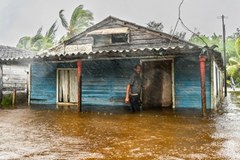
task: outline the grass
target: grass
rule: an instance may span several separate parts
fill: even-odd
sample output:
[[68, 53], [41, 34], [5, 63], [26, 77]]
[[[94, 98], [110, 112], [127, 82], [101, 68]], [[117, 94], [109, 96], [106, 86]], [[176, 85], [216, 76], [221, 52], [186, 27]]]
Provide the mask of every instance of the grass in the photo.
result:
[[12, 95], [10, 94], [8, 95], [4, 95], [1, 103], [2, 108], [13, 108], [12, 103]]

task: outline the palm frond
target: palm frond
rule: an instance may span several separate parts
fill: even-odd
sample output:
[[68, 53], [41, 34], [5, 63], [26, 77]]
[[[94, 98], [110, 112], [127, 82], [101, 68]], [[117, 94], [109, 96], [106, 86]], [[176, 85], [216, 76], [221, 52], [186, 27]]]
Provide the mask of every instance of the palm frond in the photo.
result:
[[83, 5], [80, 5], [76, 7], [73, 12], [70, 20], [70, 26], [75, 26], [75, 24], [76, 24], [79, 17], [80, 11], [81, 13], [83, 9]]
[[37, 51], [42, 51], [49, 48], [53, 46], [53, 43], [49, 38], [45, 37], [44, 38], [37, 40], [32, 46], [32, 50]]
[[67, 38], [67, 36], [65, 35], [63, 36], [62, 36], [58, 42], [58, 44], [63, 43]]
[[229, 76], [233, 76], [237, 71], [238, 73], [238, 69], [237, 65], [230, 65], [232, 66], [227, 66], [226, 71], [227, 69], [227, 75]]
[[237, 53], [240, 58], [240, 37], [238, 37], [235, 42], [235, 46], [234, 46]]
[[55, 38], [55, 34], [58, 28], [56, 28], [57, 20], [56, 20], [49, 29], [46, 33], [45, 37], [47, 37], [53, 40]]
[[232, 65], [236, 65], [240, 63], [240, 59], [236, 57], [230, 57], [229, 60], [229, 64]]
[[41, 51], [43, 47], [44, 41], [43, 43], [43, 39], [40, 39], [36, 41], [32, 46], [32, 50], [35, 51]]
[[91, 11], [83, 9], [83, 5], [78, 5], [80, 6], [76, 7], [71, 17], [70, 24], [70, 30], [75, 33], [70, 33], [74, 35], [75, 35], [83, 31], [85, 28], [90, 26], [91, 24], [92, 19], [93, 21], [93, 15]]
[[20, 38], [17, 45], [15, 46], [18, 48], [27, 49], [25, 50], [30, 50], [31, 48], [31, 37], [27, 36]]
[[33, 44], [40, 39], [43, 39], [43, 36], [41, 35], [35, 35], [35, 36], [31, 38], [31, 43]]
[[64, 10], [63, 9], [59, 11], [59, 16], [61, 20], [61, 22], [63, 26], [67, 31], [69, 28], [68, 22], [67, 22], [65, 17], [63, 13]]
[[43, 35], [41, 33], [43, 28], [42, 25], [37, 31], [36, 35]]

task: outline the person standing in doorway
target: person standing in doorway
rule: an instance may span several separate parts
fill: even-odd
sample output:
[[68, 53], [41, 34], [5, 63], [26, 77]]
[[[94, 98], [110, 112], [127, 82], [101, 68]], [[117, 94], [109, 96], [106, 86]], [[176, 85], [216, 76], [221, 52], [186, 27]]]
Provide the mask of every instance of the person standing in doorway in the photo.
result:
[[131, 107], [132, 112], [140, 111], [140, 105], [141, 105], [140, 101], [140, 97], [142, 89], [142, 82], [141, 75], [140, 75], [142, 70], [142, 66], [140, 64], [136, 64], [134, 68], [134, 72], [131, 76], [127, 85], [126, 92], [125, 103], [129, 103], [130, 101]]

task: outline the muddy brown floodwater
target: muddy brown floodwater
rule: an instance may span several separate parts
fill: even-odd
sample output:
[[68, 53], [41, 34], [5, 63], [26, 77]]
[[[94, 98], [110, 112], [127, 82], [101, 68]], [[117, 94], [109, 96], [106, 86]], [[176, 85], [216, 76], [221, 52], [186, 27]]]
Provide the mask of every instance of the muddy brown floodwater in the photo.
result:
[[45, 159], [68, 159], [72, 160], [85, 159], [137, 159], [170, 160], [195, 159], [199, 160], [206, 159], [226, 160], [230, 159], [240, 159], [240, 105], [236, 99], [237, 95], [233, 95], [232, 100], [228, 96], [228, 101], [220, 112], [211, 114], [206, 118], [202, 118], [200, 110], [183, 109], [174, 111], [170, 110], [149, 111], [133, 114], [127, 112], [119, 113], [103, 112], [99, 111], [78, 113], [76, 110], [63, 108], [61, 109], [51, 109], [45, 108], [41, 110], [37, 107], [8, 110], [0, 110], [0, 158], [5, 160], [12, 159], [36, 160]]

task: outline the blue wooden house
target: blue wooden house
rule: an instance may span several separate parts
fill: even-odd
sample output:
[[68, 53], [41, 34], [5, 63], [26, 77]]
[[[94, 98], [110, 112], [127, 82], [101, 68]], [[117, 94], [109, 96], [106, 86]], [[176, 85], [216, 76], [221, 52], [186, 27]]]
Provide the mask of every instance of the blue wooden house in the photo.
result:
[[217, 104], [220, 102], [223, 96], [223, 61], [220, 53], [207, 47], [203, 48], [165, 33], [157, 31], [123, 20], [111, 16], [94, 25], [78, 35], [66, 41], [62, 44], [32, 59], [30, 70], [30, 78], [29, 103], [34, 104], [47, 104], [72, 105], [81, 103], [81, 107], [92, 105], [97, 106], [126, 106], [124, 102], [126, 87], [129, 77], [132, 73], [134, 66], [139, 63], [143, 66], [142, 78], [147, 87], [143, 89], [142, 97], [143, 103], [143, 109], [167, 107], [174, 108], [201, 108], [201, 87], [200, 74], [199, 55], [204, 52], [207, 58], [205, 75], [206, 105], [208, 109], [216, 109]]

